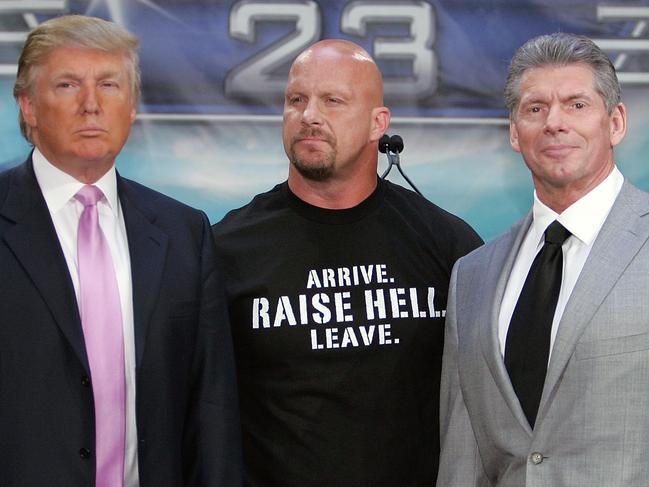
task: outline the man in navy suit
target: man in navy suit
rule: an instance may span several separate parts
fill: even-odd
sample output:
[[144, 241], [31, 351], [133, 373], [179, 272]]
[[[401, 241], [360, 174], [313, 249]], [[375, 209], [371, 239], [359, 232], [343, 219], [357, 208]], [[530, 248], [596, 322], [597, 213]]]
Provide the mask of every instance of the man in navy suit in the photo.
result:
[[[20, 58], [14, 94], [20, 106], [21, 131], [35, 148], [26, 162], [0, 175], [0, 483], [7, 486], [97, 486], [106, 487], [213, 486], [234, 487], [240, 484], [241, 467], [239, 430], [231, 339], [219, 271], [216, 267], [211, 233], [206, 215], [116, 174], [114, 161], [126, 141], [136, 113], [140, 85], [136, 38], [113, 23], [84, 16], [63, 16], [41, 24], [28, 37]], [[88, 254], [90, 234], [100, 242], [101, 254]], [[89, 272], [101, 255], [110, 265]], [[86, 214], [93, 230], [80, 226]], [[98, 282], [104, 283], [101, 293], [91, 294]], [[97, 197], [91, 204], [81, 196], [90, 193]]]

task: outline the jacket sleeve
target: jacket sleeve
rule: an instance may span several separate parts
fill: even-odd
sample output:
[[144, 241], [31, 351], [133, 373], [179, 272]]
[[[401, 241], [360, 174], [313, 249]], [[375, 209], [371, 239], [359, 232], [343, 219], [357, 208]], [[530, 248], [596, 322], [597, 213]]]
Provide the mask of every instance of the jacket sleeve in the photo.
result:
[[207, 217], [203, 214], [202, 229], [202, 287], [200, 301], [200, 314], [193, 368], [194, 383], [192, 401], [188, 410], [185, 444], [186, 457], [184, 462], [186, 485], [198, 487], [237, 487], [242, 485], [241, 429], [240, 424], [233, 347], [222, 273], [217, 264], [212, 234]]
[[482, 465], [475, 436], [461, 388], [458, 365], [459, 340], [458, 336], [457, 283], [461, 260], [453, 268], [449, 289], [449, 295], [445, 325], [445, 336], [440, 394], [440, 433], [441, 447], [440, 464], [437, 482], [437, 487], [460, 487], [483, 486], [491, 485], [486, 478]]

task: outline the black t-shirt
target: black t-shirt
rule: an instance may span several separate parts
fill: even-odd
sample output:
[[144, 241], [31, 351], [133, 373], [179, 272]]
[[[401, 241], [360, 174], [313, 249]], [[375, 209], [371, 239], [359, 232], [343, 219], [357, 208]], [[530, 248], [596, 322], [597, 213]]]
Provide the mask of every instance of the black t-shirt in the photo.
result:
[[214, 229], [217, 248], [225, 269], [240, 394], [246, 486], [261, 487], [402, 487], [435, 485], [439, 451], [439, 387], [447, 290], [452, 266], [457, 259], [483, 243], [476, 233], [464, 222], [412, 192], [381, 179], [375, 191], [356, 208], [331, 210], [311, 206], [295, 196], [285, 183], [255, 197], [249, 205], [229, 213]]

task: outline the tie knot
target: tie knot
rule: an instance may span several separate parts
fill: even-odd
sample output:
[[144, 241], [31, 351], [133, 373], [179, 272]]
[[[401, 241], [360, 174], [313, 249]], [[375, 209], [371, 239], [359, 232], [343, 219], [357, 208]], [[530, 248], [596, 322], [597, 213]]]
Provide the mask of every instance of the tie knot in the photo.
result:
[[555, 220], [547, 228], [545, 232], [545, 242], [548, 243], [557, 244], [561, 245], [571, 234], [571, 232], [565, 228], [562, 224]]
[[104, 197], [103, 192], [98, 187], [91, 185], [85, 185], [76, 193], [74, 197], [79, 201], [86, 207], [96, 205], [96, 203]]

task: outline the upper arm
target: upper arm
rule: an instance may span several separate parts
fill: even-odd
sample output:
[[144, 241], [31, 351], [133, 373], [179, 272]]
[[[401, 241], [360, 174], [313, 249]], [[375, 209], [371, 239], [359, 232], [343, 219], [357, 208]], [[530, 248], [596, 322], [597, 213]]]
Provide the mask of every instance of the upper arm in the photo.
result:
[[450, 282], [445, 329], [445, 338], [440, 395], [440, 436], [441, 446], [440, 465], [437, 483], [438, 487], [466, 487], [484, 485], [489, 485], [484, 474], [475, 437], [460, 385], [458, 356], [459, 344], [458, 327], [457, 288], [459, 268], [461, 261], [454, 266]]

